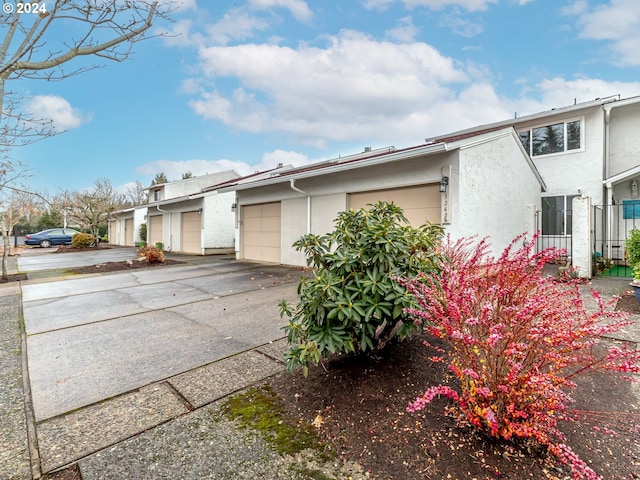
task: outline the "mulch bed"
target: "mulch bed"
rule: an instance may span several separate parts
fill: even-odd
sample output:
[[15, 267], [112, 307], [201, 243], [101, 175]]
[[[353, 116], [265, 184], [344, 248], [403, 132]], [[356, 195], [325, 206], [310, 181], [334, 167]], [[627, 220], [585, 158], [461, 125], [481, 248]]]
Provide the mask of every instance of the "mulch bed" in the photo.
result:
[[125, 261], [115, 262], [106, 262], [102, 264], [80, 267], [78, 267], [68, 270], [72, 273], [80, 274], [99, 273], [115, 272], [127, 270], [136, 270], [141, 269], [156, 268], [164, 266], [181, 264], [186, 263], [179, 261], [170, 259], [166, 259], [164, 263], [150, 263], [146, 261], [142, 261], [134, 260], [130, 263]]
[[[318, 432], [343, 458], [359, 462], [374, 479], [421, 479], [571, 479], [571, 470], [542, 449], [522, 442], [505, 442], [481, 435], [468, 425], [445, 413], [454, 404], [448, 399], [436, 400], [424, 410], [416, 413], [406, 413], [406, 406], [429, 387], [450, 381], [442, 366], [427, 360], [434, 352], [423, 345], [424, 336], [415, 336], [409, 340], [389, 346], [375, 358], [342, 357], [310, 370], [307, 379], [299, 372], [277, 376], [269, 382], [283, 400], [292, 421], [319, 424]], [[640, 408], [628, 382], [603, 375], [589, 375], [580, 380], [572, 397], [577, 401], [571, 407], [578, 416], [577, 420], [563, 424], [562, 429], [567, 436], [566, 443], [592, 468], [606, 479], [640, 479]], [[618, 303], [618, 309], [639, 309], [635, 298], [626, 296]]]
[[12, 274], [7, 276], [7, 280], [0, 278], [0, 284], [3, 284], [27, 280], [28, 278], [27, 274], [21, 273], [19, 274]]

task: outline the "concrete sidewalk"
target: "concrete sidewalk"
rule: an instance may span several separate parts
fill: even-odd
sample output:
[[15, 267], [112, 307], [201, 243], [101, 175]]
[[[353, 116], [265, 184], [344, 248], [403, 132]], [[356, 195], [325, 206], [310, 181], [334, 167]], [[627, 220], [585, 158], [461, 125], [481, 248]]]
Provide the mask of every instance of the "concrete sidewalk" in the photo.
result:
[[[162, 479], [309, 479], [314, 470], [329, 478], [368, 478], [356, 465], [330, 464], [319, 465], [310, 457], [281, 457], [254, 432], [243, 430], [220, 414], [221, 399], [284, 371], [283, 355], [287, 347], [281, 336], [259, 343], [245, 338], [234, 344], [234, 350], [220, 350], [218, 354], [198, 357], [213, 328], [208, 319], [188, 311], [193, 303], [212, 317], [215, 310], [228, 316], [221, 329], [230, 331], [232, 323], [252, 313], [260, 315], [259, 302], [271, 303], [286, 291], [295, 294], [295, 282], [255, 288], [256, 272], [237, 262], [214, 265], [201, 257], [193, 257], [187, 265], [166, 267], [153, 278], [146, 272], [88, 277], [81, 279], [29, 284], [0, 286], [0, 407], [2, 443], [0, 447], [0, 479], [39, 479], [47, 473], [71, 466], [80, 470], [83, 480]], [[173, 318], [192, 319], [195, 333], [184, 340], [182, 350], [177, 336], [165, 338], [166, 360], [153, 356], [144, 367], [126, 374], [127, 352], [136, 350], [136, 342], [122, 345], [124, 356], [113, 364], [90, 366], [80, 357], [64, 360], [64, 368], [54, 371], [51, 378], [37, 378], [51, 355], [63, 355], [67, 347], [71, 351], [69, 332], [99, 332], [116, 323], [149, 325], [144, 334], [152, 337], [162, 312], [168, 312], [168, 322]], [[585, 293], [592, 287], [603, 292], [606, 297], [626, 291], [628, 280], [599, 278], [582, 289]], [[56, 318], [53, 325], [42, 324], [42, 316], [53, 309], [69, 312], [68, 318]], [[640, 342], [640, 323], [619, 334], [618, 339]], [[262, 333], [249, 324], [232, 334], [259, 338]], [[101, 348], [87, 334], [75, 337], [91, 351]], [[237, 293], [250, 287], [259, 293], [253, 304]], [[45, 335], [52, 345], [67, 342], [64, 349], [43, 351]], [[104, 304], [113, 306], [111, 315], [99, 308], [86, 312], [86, 305]], [[153, 370], [157, 363], [177, 365], [174, 375], [166, 368]], [[150, 288], [158, 291], [150, 305], [145, 303]], [[207, 275], [217, 269], [225, 278]], [[222, 291], [232, 283], [238, 292]], [[145, 353], [144, 342], [139, 343], [138, 355]], [[171, 279], [171, 287], [160, 279], [165, 275]], [[116, 343], [104, 351], [119, 351]], [[34, 408], [31, 385], [36, 386]], [[171, 295], [179, 284], [179, 295]], [[110, 374], [120, 379], [115, 384]], [[108, 354], [105, 361], [115, 361]], [[78, 391], [89, 395], [77, 397]]]

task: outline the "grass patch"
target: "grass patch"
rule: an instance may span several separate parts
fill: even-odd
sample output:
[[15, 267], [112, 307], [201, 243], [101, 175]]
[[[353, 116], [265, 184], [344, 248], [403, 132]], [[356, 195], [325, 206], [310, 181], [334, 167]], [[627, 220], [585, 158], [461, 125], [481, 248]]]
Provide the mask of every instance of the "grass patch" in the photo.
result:
[[317, 435], [312, 425], [301, 423], [294, 425], [286, 419], [284, 406], [282, 402], [274, 391], [268, 385], [257, 388], [252, 388], [240, 394], [229, 398], [222, 406], [222, 412], [227, 418], [238, 421], [243, 428], [251, 428], [260, 432], [265, 440], [281, 454], [294, 455], [306, 449], [312, 449], [319, 455], [322, 461], [329, 461], [336, 456], [323, 441]]

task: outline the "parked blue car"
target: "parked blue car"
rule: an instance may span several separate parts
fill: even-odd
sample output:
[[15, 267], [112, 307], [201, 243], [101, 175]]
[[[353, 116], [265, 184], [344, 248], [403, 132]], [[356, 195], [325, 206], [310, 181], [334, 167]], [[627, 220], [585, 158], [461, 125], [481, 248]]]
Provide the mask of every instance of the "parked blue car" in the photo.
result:
[[39, 245], [40, 247], [47, 248], [53, 245], [64, 245], [71, 244], [73, 235], [81, 233], [75, 230], [67, 228], [56, 228], [52, 229], [48, 229], [37, 233], [31, 234], [25, 236], [25, 245]]

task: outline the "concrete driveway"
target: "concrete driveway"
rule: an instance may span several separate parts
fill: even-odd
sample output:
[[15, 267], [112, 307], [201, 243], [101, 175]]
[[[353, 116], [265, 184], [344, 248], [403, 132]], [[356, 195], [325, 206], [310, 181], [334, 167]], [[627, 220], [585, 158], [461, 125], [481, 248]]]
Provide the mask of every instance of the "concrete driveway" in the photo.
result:
[[[40, 422], [120, 395], [277, 340], [284, 337], [277, 307], [279, 299], [295, 300], [295, 286], [300, 276], [300, 269], [235, 261], [229, 257], [192, 258], [196, 263], [96, 276], [85, 276], [38, 283], [23, 282], [22, 289], [29, 373], [36, 421]], [[115, 260], [115, 256], [135, 255], [132, 249], [113, 249], [87, 254], [73, 253], [24, 256], [19, 259], [20, 271], [34, 271], [50, 267], [63, 268]]]

